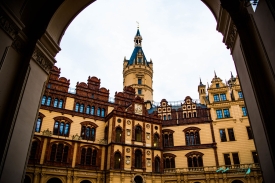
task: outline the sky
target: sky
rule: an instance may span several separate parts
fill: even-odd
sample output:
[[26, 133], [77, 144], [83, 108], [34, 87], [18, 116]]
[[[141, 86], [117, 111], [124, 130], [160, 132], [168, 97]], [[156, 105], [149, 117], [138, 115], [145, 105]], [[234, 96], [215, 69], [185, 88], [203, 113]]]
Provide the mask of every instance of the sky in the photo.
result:
[[230, 51], [223, 42], [223, 35], [216, 30], [217, 23], [211, 12], [204, 3], [199, 0], [173, 0], [173, 2], [165, 0], [141, 0], [137, 1], [129, 0], [97, 0], [85, 9], [75, 18], [66, 31], [61, 41], [61, 50], [56, 57], [57, 62], [56, 66], [61, 68], [61, 77], [65, 77], [71, 81], [70, 87], [75, 88], [77, 82], [87, 82], [88, 76], [95, 76], [101, 79], [101, 86], [110, 90], [110, 97], [114, 97], [115, 92], [123, 91], [123, 63], [124, 57], [129, 60], [134, 48], [134, 44], [133, 40], [137, 30], [137, 22], [139, 22], [140, 32], [143, 39], [142, 47], [148, 61], [152, 58], [154, 71], [153, 76], [153, 97], [154, 101], [159, 102], [164, 98], [168, 101], [175, 101], [184, 100], [187, 95], [194, 99], [198, 99], [199, 97], [197, 90], [200, 78], [205, 85], [210, 84], [214, 76], [214, 71], [224, 81], [230, 79], [230, 71], [236, 76], [235, 66]]

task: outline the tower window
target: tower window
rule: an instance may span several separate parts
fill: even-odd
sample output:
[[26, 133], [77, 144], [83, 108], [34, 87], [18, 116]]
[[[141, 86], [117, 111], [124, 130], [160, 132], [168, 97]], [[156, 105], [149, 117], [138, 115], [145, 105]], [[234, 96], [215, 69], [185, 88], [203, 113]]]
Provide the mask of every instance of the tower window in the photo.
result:
[[141, 95], [142, 93], [142, 89], [138, 89], [138, 94]]
[[253, 139], [253, 135], [252, 130], [250, 126], [246, 127], [248, 135], [248, 139]]
[[217, 84], [216, 82], [216, 88], [219, 88], [220, 87], [218, 82]]
[[246, 107], [242, 107], [243, 116], [247, 116], [247, 112]]
[[243, 94], [242, 91], [238, 91], [239, 98], [242, 99], [243, 98]]
[[138, 58], [138, 63], [142, 63], [142, 58]]
[[138, 80], [138, 84], [141, 85], [142, 83], [142, 79], [139, 78]]

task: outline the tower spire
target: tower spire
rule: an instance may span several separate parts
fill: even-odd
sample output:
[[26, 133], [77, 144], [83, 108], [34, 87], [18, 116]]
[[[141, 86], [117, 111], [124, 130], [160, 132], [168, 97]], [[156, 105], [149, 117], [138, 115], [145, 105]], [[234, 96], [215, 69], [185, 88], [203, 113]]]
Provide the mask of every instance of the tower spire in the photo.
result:
[[217, 78], [217, 76], [215, 70], [214, 71], [214, 77]]

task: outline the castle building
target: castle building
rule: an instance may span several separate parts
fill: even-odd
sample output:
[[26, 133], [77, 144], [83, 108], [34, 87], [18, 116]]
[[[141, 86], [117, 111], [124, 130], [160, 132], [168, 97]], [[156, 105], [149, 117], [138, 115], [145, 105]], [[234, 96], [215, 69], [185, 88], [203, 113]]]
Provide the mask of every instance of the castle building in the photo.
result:
[[250, 127], [238, 77], [232, 77], [225, 83], [215, 74], [210, 86], [206, 87], [201, 81], [198, 86], [199, 102], [188, 96], [182, 102], [175, 104], [163, 99], [157, 104], [152, 102], [149, 109], [147, 103], [152, 101], [153, 95], [152, 83], [153, 73], [152, 62], [147, 61], [141, 46], [142, 38], [138, 29], [135, 38], [135, 48], [129, 61], [125, 59], [123, 67], [124, 87], [122, 92], [116, 92], [114, 101], [109, 101], [109, 90], [101, 86], [101, 81], [96, 77], [88, 77], [87, 82], [77, 83], [75, 90], [69, 90], [70, 80], [60, 76], [60, 69], [54, 66], [51, 70], [44, 94], [41, 100], [41, 105], [35, 127], [25, 180], [25, 183], [113, 183], [117, 182], [148, 183], [262, 183], [262, 178], [257, 155], [253, 140], [253, 135]]

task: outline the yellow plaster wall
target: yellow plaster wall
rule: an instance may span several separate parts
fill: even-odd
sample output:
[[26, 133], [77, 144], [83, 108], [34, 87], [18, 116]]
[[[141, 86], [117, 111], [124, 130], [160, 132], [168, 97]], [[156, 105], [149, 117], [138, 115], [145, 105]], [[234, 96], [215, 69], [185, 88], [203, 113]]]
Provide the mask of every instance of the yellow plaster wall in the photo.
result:
[[69, 110], [73, 110], [74, 106], [74, 98], [68, 97], [66, 99], [65, 109]]

